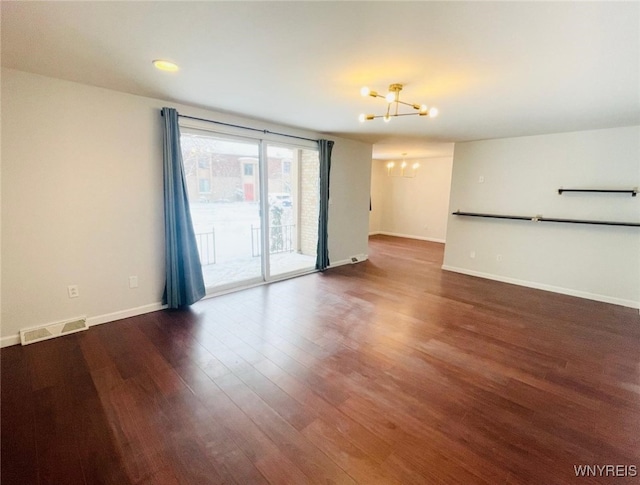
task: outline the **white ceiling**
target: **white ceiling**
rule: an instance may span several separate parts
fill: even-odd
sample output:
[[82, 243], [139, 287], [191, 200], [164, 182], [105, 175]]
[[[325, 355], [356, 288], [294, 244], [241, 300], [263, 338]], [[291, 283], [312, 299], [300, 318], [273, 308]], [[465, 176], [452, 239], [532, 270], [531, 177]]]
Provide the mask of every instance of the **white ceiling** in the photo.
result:
[[[164, 2], [1, 2], [2, 66], [141, 95], [155, 97], [374, 143], [375, 158], [397, 158], [403, 151], [410, 158], [451, 154], [452, 142], [640, 124], [640, 2]], [[359, 123], [356, 116], [363, 112], [381, 114], [385, 107], [383, 100], [360, 97], [359, 90], [363, 84], [383, 92], [393, 82], [405, 83], [401, 100], [437, 106], [441, 115], [433, 119], [416, 116]], [[182, 68], [177, 74], [161, 73], [150, 64], [158, 57], [173, 60]]]

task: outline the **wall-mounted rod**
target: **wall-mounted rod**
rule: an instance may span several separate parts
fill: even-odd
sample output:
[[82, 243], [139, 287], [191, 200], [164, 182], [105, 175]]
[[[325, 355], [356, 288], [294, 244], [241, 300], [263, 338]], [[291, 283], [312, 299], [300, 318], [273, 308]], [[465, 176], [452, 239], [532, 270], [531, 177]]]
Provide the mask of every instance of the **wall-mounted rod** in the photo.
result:
[[597, 193], [615, 193], [630, 194], [635, 198], [639, 190], [637, 188], [631, 189], [569, 189], [559, 188], [557, 193], [561, 195], [565, 192], [574, 192]]
[[547, 218], [540, 215], [534, 216], [518, 216], [468, 212], [457, 211], [452, 213], [453, 215], [486, 218], [500, 219], [521, 220], [536, 222], [545, 222], [566, 223], [581, 224], [600, 225], [615, 226], [640, 227], [640, 222], [631, 222], [588, 220], [575, 219], [555, 218]]
[[532, 219], [531, 217], [525, 216], [505, 215], [495, 214], [477, 213], [456, 211], [451, 214], [455, 215], [477, 217], [490, 218], [499, 219], [522, 220], [531, 221]]

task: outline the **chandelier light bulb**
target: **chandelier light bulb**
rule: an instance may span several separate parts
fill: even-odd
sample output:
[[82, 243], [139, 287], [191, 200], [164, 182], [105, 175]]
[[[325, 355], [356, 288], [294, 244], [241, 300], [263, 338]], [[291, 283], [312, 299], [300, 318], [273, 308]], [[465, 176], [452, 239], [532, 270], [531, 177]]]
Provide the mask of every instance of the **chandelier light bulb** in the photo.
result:
[[374, 97], [378, 97], [378, 93], [377, 92], [372, 90], [365, 86], [366, 87], [362, 87], [360, 91], [361, 96], [365, 97], [368, 96]]
[[421, 113], [425, 113], [425, 115], [428, 111], [428, 109], [427, 105], [423, 104], [419, 107], [419, 112]]
[[420, 166], [420, 164], [418, 163], [414, 163], [412, 166], [413, 170], [417, 170]]
[[366, 119], [365, 114], [360, 114], [358, 119], [359, 119], [360, 122], [364, 122]]
[[438, 109], [433, 107], [429, 110], [429, 117], [432, 118], [436, 117], [438, 114]]
[[392, 171], [395, 166], [395, 162], [391, 161], [386, 164], [387, 170], [387, 175], [390, 176], [391, 176]]
[[383, 120], [388, 123], [390, 120], [391, 119], [389, 114], [385, 114], [387, 115], [384, 115]]
[[396, 99], [396, 93], [392, 92], [389, 92], [385, 97], [386, 101], [389, 103], [391, 103], [395, 101]]

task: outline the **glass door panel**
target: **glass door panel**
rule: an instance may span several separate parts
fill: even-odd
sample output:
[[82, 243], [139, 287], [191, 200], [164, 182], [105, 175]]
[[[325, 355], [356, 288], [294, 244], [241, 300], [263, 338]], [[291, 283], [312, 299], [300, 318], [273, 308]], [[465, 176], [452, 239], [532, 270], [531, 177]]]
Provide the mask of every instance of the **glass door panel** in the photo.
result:
[[259, 142], [239, 140], [183, 131], [181, 138], [182, 152], [192, 218], [206, 287], [218, 290], [263, 280], [261, 256], [261, 238], [259, 157], [260, 149]]
[[316, 260], [319, 195], [318, 183], [319, 163], [317, 150], [298, 148], [282, 145], [267, 144], [265, 164], [268, 208], [266, 212], [267, 232], [265, 236], [268, 249], [267, 279], [314, 269]]

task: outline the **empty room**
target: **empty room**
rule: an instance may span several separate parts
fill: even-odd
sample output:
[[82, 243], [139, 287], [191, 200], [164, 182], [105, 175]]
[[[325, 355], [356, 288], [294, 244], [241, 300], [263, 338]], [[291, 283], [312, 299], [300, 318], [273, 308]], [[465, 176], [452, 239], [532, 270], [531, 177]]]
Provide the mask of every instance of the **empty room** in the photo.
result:
[[2, 485], [187, 484], [633, 484], [640, 476], [640, 2], [152, 1], [145, 2], [13, 1], [1, 4], [0, 477]]

